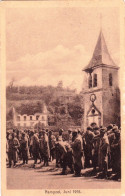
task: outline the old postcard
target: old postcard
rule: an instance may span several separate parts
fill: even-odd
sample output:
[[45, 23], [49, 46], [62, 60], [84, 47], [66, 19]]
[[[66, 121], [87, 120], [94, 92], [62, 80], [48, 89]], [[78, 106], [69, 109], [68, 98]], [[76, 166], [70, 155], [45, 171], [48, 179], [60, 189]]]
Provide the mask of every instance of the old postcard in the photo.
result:
[[1, 34], [1, 93], [2, 151], [2, 195], [8, 196], [36, 195], [101, 195], [99, 196], [108, 195], [125, 196], [125, 157], [124, 153], [125, 149], [124, 114], [124, 81], [125, 31], [124, 1], [87, 1], [41, 1], [19, 2], [1, 2], [1, 22], [0, 20]]

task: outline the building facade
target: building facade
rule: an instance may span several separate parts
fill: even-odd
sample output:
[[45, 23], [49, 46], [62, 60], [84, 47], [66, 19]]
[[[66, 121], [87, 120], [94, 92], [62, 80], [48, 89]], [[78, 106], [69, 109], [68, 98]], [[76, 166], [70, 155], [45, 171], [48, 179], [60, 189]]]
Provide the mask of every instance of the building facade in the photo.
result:
[[88, 65], [83, 69], [84, 73], [84, 86], [82, 92], [84, 99], [84, 106], [83, 129], [85, 130], [87, 126], [92, 125], [90, 124], [94, 122], [99, 126], [107, 126], [111, 123], [115, 124], [120, 125], [120, 94], [118, 80], [118, 73], [119, 67], [115, 64], [110, 55], [108, 51], [104, 37], [102, 31], [101, 31], [98, 38], [96, 46], [94, 50], [93, 55]]
[[32, 128], [36, 127], [37, 129], [37, 125], [41, 125], [43, 127], [47, 127], [48, 125], [48, 112], [46, 107], [44, 104], [43, 111], [40, 113], [38, 112], [34, 114], [29, 115], [31, 114], [26, 115], [28, 114], [20, 114], [16, 112], [15, 108], [13, 108], [13, 122], [14, 126], [19, 128], [23, 127], [24, 128]]

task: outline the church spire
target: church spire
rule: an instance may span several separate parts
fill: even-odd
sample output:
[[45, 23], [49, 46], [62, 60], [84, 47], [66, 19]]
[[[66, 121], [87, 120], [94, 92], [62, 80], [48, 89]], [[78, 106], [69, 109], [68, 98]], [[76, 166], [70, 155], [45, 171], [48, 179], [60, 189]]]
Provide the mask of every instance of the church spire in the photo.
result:
[[83, 70], [84, 71], [90, 71], [90, 70], [92, 71], [95, 67], [102, 66], [102, 65], [105, 66], [116, 68], [118, 68], [112, 59], [108, 51], [108, 49], [103, 35], [102, 30], [101, 28], [100, 32], [96, 45], [94, 50], [93, 55], [89, 63]]

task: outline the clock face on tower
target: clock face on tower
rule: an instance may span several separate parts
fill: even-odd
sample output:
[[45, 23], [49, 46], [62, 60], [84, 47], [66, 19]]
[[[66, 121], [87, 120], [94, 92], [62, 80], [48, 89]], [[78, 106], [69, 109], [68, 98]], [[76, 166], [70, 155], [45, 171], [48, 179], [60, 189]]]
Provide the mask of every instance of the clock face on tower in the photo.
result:
[[94, 102], [96, 99], [96, 95], [95, 94], [91, 94], [90, 97], [91, 102]]

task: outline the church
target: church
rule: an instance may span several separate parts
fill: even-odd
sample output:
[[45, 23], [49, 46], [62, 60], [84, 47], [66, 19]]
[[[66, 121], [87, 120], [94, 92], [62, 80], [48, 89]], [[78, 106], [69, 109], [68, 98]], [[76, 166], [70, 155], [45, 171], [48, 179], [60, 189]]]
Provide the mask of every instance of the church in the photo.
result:
[[87, 127], [91, 125], [91, 123], [95, 123], [99, 126], [107, 126], [112, 123], [112, 124], [116, 124], [120, 127], [120, 94], [118, 78], [118, 74], [119, 68], [114, 62], [109, 53], [105, 40], [102, 30], [101, 29], [98, 39], [91, 59], [87, 66], [83, 69], [84, 75], [84, 79], [82, 93], [84, 105], [84, 114], [82, 127], [85, 131]]

